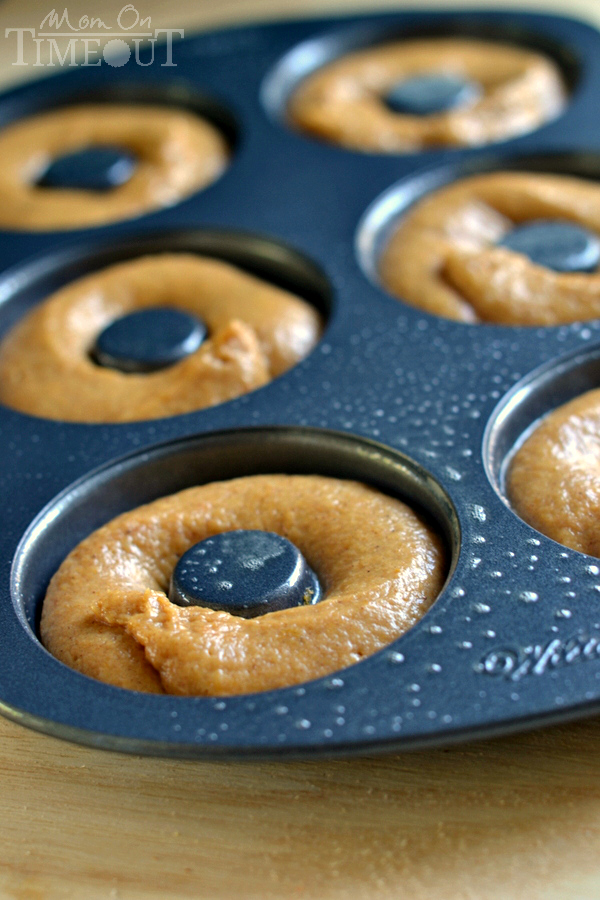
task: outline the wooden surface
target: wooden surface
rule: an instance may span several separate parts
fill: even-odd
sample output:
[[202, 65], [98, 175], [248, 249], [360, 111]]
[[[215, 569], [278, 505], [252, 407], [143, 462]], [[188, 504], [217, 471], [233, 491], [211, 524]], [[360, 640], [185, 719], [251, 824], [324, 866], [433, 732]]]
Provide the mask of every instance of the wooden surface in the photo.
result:
[[327, 762], [251, 764], [201, 763], [132, 758], [80, 748], [40, 736], [3, 721], [0, 730], [0, 849], [0, 896], [17, 900], [171, 900], [185, 898], [273, 900], [397, 900], [518, 900], [596, 900], [600, 895], [600, 723], [596, 721], [458, 748], [374, 759]]
[[[378, 759], [276, 764], [189, 763], [137, 758], [79, 748], [0, 720], [0, 898], [19, 900], [149, 900], [187, 898], [256, 898], [262, 900], [364, 900], [399, 898], [449, 900], [508, 900], [512, 898], [590, 900], [600, 897], [600, 722], [595, 720], [485, 743]], [[365, 3], [328, 0], [174, 0], [138, 1], [140, 13], [152, 16], [154, 26], [191, 28], [272, 16], [365, 8]], [[15, 52], [3, 35], [6, 27], [36, 27], [53, 4], [7, 0], [0, 4], [0, 84], [43, 74], [41, 69], [11, 67]], [[599, 0], [541, 3], [528, 0], [528, 8], [552, 8], [600, 22]], [[73, 19], [83, 14], [116, 16], [123, 2], [78, 2], [67, 4]], [[399, 3], [379, 3], [380, 8], [399, 8]]]

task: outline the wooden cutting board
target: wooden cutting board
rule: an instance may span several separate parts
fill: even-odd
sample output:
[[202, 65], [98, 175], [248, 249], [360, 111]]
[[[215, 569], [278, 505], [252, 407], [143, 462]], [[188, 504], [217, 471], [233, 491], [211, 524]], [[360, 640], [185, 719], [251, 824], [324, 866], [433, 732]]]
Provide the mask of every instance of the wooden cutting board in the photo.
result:
[[[591, 900], [600, 897], [600, 721], [595, 720], [483, 743], [393, 757], [305, 763], [199, 763], [146, 759], [86, 749], [42, 736], [0, 719], [0, 900], [149, 900], [187, 898], [256, 898], [260, 900], [378, 900], [407, 897], [413, 900], [508, 900], [521, 896], [533, 900]], [[365, 2], [309, 0], [173, 0], [138, 0], [139, 13], [152, 16], [152, 26], [192, 29], [259, 18], [365, 9]], [[4, 30], [11, 27], [36, 27], [53, 5], [34, 0], [5, 0], [0, 6], [0, 86], [53, 71], [31, 67], [13, 67], [14, 48]], [[528, 1], [527, 8], [560, 11], [600, 23], [600, 0], [566, 0], [552, 3]], [[116, 18], [123, 1], [68, 2], [72, 22], [84, 14]], [[400, 3], [377, 3], [377, 8], [399, 9]], [[419, 9], [437, 5], [419, 0]]]

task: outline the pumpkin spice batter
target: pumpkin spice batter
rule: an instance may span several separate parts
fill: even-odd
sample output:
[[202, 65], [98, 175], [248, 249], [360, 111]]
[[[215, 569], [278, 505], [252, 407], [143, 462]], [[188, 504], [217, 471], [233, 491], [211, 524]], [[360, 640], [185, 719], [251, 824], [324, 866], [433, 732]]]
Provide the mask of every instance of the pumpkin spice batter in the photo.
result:
[[598, 526], [600, 518], [600, 390], [592, 390], [563, 405], [546, 417], [516, 453], [511, 465], [507, 481], [509, 499], [517, 514], [537, 530], [565, 546], [600, 558], [600, 532]]
[[[318, 476], [265, 475], [248, 477], [191, 488], [125, 513], [90, 535], [71, 552], [51, 581], [42, 610], [41, 633], [44, 644], [62, 662], [90, 676], [122, 687], [150, 692], [217, 696], [262, 691], [304, 682], [344, 668], [381, 649], [416, 623], [431, 605], [441, 589], [446, 571], [441, 539], [406, 504], [359, 483]], [[274, 531], [295, 544], [320, 578], [325, 597], [316, 605], [295, 607], [248, 619], [199, 606], [178, 607], [167, 598], [170, 574], [187, 548], [214, 534], [239, 529]]]
[[[566, 103], [566, 92], [558, 65], [539, 53], [512, 45], [463, 38], [435, 39], [405, 40], [351, 53], [318, 70], [303, 81], [290, 100], [288, 113], [292, 122], [306, 132], [350, 149], [374, 153], [404, 153], [445, 146], [479, 146], [529, 132], [559, 115]], [[446, 111], [428, 115], [399, 114], [386, 106], [385, 97], [395, 84], [405, 79], [434, 73], [464, 77], [479, 85], [480, 95], [471, 102]]]
[[[170, 416], [221, 403], [261, 386], [291, 367], [310, 352], [318, 339], [321, 327], [320, 316], [310, 304], [223, 261], [190, 254], [166, 253], [117, 264], [76, 281], [59, 290], [22, 319], [0, 344], [0, 402], [22, 412], [65, 421], [92, 422], [123, 422]], [[210, 336], [195, 352], [168, 368], [149, 373], [126, 373], [96, 364], [89, 354], [97, 335], [115, 319], [137, 310], [167, 306], [195, 315], [205, 322]]]
[[460, 180], [425, 197], [410, 210], [392, 235], [380, 258], [379, 269], [382, 284], [399, 299], [435, 315], [464, 322], [483, 322], [510, 325], [554, 325], [598, 318], [600, 314], [600, 273], [560, 273], [533, 263], [524, 255], [496, 245], [515, 225], [542, 219], [564, 220], [579, 224], [600, 235], [600, 186], [593, 182], [573, 177], [522, 172], [501, 171]]
[[[0, 228], [33, 231], [78, 228], [107, 224], [172, 205], [216, 180], [227, 166], [230, 153], [226, 141], [215, 126], [192, 112], [158, 106], [111, 104], [101, 103], [69, 106], [16, 121], [0, 130]], [[102, 146], [121, 147], [134, 153], [137, 165], [128, 181], [105, 191], [79, 190], [38, 186], [37, 180], [54, 158], [83, 149]]]

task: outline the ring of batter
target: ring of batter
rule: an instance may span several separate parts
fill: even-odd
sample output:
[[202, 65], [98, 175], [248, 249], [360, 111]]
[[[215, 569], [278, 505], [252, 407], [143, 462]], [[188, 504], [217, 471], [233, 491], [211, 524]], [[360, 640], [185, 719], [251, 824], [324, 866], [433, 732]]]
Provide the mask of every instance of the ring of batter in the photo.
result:
[[[90, 422], [123, 422], [171, 416], [221, 403], [261, 386], [291, 367], [310, 352], [321, 334], [320, 316], [309, 303], [225, 262], [192, 254], [166, 253], [121, 263], [74, 281], [48, 298], [20, 321], [0, 343], [0, 403], [29, 414], [65, 421]], [[199, 349], [171, 367], [150, 373], [127, 373], [95, 364], [90, 354], [96, 337], [109, 323], [130, 312], [157, 306], [170, 306], [197, 316], [207, 325], [209, 336]]]
[[[300, 128], [315, 136], [354, 150], [378, 153], [404, 153], [445, 146], [479, 146], [529, 132], [559, 115], [566, 103], [566, 92], [559, 68], [553, 61], [536, 52], [506, 44], [461, 38], [404, 40], [348, 54], [308, 76], [291, 97], [288, 109], [290, 119]], [[387, 107], [384, 98], [395, 83], [406, 78], [433, 73], [457, 75], [479, 83], [482, 95], [469, 104], [436, 114], [421, 116], [400, 114]]]
[[535, 529], [561, 544], [592, 556], [600, 557], [600, 532], [598, 525], [600, 518], [600, 390], [592, 390], [559, 407], [546, 417], [519, 449], [512, 460], [507, 480], [507, 492], [514, 511]]
[[[0, 227], [18, 230], [55, 230], [96, 226], [138, 216], [149, 211], [172, 205], [216, 180], [227, 166], [230, 153], [226, 142], [219, 130], [208, 121], [189, 111], [158, 106], [101, 103], [69, 106], [16, 121], [0, 131]], [[107, 191], [96, 191], [41, 187], [36, 182], [54, 158], [91, 146], [116, 146], [131, 151], [136, 158], [136, 166], [128, 181]]]
[[568, 176], [506, 171], [500, 171], [459, 180], [419, 201], [402, 220], [385, 247], [379, 261], [379, 272], [382, 285], [402, 301], [436, 315], [464, 322], [532, 326], [548, 326], [592, 319], [600, 317], [600, 273], [559, 273], [533, 263], [526, 256], [496, 245], [515, 225], [541, 219], [568, 220], [600, 235], [600, 186], [591, 181]]
[[[41, 637], [48, 650], [64, 663], [92, 677], [123, 687], [150, 692], [203, 695], [232, 695], [278, 688], [315, 679], [355, 663], [393, 641], [421, 618], [440, 592], [446, 572], [441, 538], [407, 505], [360, 483], [317, 476], [262, 475], [194, 487], [123, 514], [89, 536], [71, 552], [52, 579], [42, 608]], [[169, 602], [166, 591], [175, 563], [190, 546], [214, 534], [238, 529], [259, 529], [277, 532], [296, 545], [320, 579], [325, 597], [317, 605], [292, 608], [248, 619], [202, 607], [179, 607]]]

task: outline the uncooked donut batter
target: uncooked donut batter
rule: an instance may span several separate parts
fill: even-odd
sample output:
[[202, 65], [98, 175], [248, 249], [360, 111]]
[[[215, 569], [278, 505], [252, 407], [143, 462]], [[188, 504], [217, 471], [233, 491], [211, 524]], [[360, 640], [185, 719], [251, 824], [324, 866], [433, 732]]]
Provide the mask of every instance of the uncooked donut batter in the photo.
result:
[[[149, 211], [172, 205], [217, 179], [228, 164], [229, 150], [223, 135], [210, 122], [186, 110], [159, 106], [112, 104], [87, 104], [64, 107], [17, 121], [0, 130], [0, 227], [18, 230], [55, 230], [100, 225], [138, 216]], [[53, 158], [85, 148], [102, 146], [123, 147], [136, 157], [135, 171], [125, 183], [105, 191], [95, 191], [42, 187], [36, 183]]]
[[600, 558], [600, 390], [593, 390], [563, 405], [547, 416], [516, 453], [511, 465], [507, 481], [508, 493], [513, 508], [527, 523], [552, 539], [571, 548]]
[[[89, 536], [70, 553], [50, 583], [42, 611], [41, 634], [45, 646], [64, 663], [92, 677], [126, 688], [160, 693], [222, 695], [268, 690], [317, 678], [357, 662], [393, 641], [423, 616], [441, 590], [446, 571], [441, 539], [406, 504], [359, 483], [316, 476], [264, 475], [194, 487], [123, 514]], [[214, 534], [239, 529], [274, 531], [295, 544], [321, 581], [325, 598], [313, 606], [299, 606], [248, 619], [199, 606], [179, 607], [166, 597], [170, 576], [179, 558], [194, 544]]]
[[[566, 91], [558, 66], [550, 59], [536, 52], [512, 45], [464, 38], [399, 41], [352, 53], [318, 70], [303, 81], [289, 101], [289, 114], [293, 123], [311, 134], [354, 150], [376, 153], [403, 153], [444, 146], [479, 146], [529, 132], [560, 114], [566, 102]], [[384, 97], [401, 80], [432, 73], [465, 77], [478, 85], [480, 92], [472, 101], [448, 110], [428, 115], [399, 114], [388, 107]]]
[[562, 220], [579, 224], [600, 236], [600, 187], [597, 183], [574, 177], [523, 172], [500, 171], [459, 180], [423, 198], [404, 217], [384, 249], [379, 264], [381, 283], [394, 295], [412, 305], [439, 316], [464, 322], [483, 322], [510, 325], [553, 325], [597, 318], [600, 314], [600, 273], [560, 273], [532, 263], [525, 255], [496, 245], [515, 225], [536, 220]]
[[[98, 422], [122, 422], [170, 416], [221, 403], [261, 386], [288, 369], [311, 351], [320, 335], [321, 319], [311, 304], [225, 262], [191, 254], [164, 253], [118, 264], [73, 282], [49, 297], [17, 324], [0, 345], [0, 402], [22, 412], [65, 421]], [[196, 351], [170, 367], [151, 373], [127, 373], [95, 364], [90, 353], [97, 335], [113, 321], [136, 310], [170, 306], [199, 317], [208, 327], [209, 337]]]

